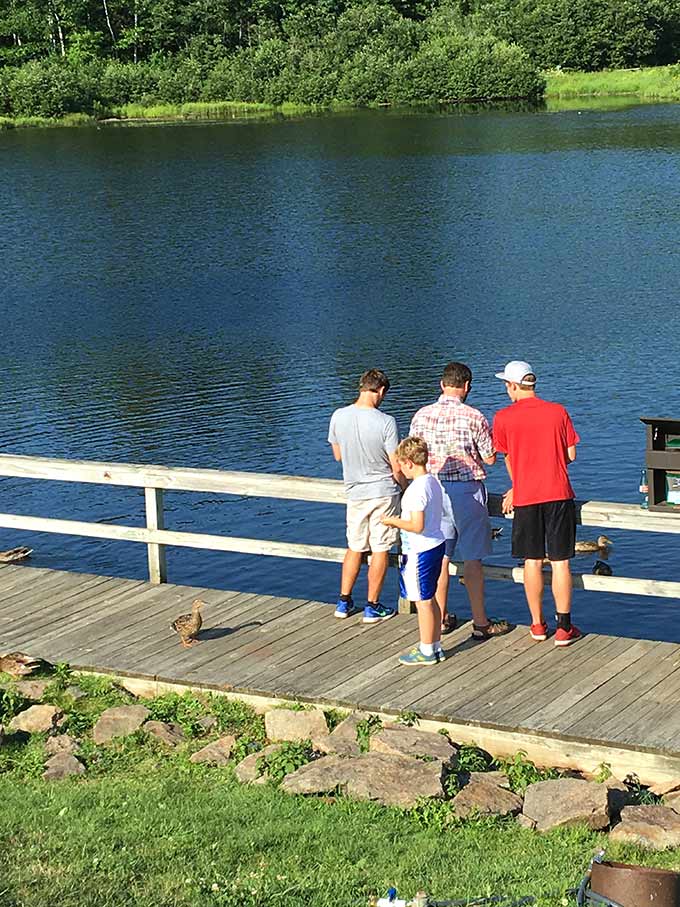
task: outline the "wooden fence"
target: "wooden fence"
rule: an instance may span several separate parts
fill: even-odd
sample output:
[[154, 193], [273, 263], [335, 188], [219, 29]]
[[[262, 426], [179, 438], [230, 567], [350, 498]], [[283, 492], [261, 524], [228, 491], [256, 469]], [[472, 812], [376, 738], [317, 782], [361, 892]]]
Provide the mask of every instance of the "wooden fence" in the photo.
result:
[[[342, 482], [335, 480], [256, 473], [6, 455], [0, 455], [0, 476], [144, 488], [147, 521], [145, 527], [0, 513], [0, 528], [64, 534], [147, 544], [150, 581], [157, 583], [166, 582], [166, 545], [340, 563], [344, 555], [343, 548], [168, 530], [163, 527], [163, 492], [187, 491], [341, 504], [345, 503]], [[578, 520], [582, 525], [607, 529], [680, 533], [680, 516], [672, 513], [649, 512], [634, 504], [591, 501], [578, 501]], [[574, 573], [574, 587], [596, 591], [676, 598], [680, 598], [680, 582]], [[522, 567], [485, 565], [484, 572], [488, 579], [522, 583]], [[493, 516], [500, 516], [501, 495], [490, 495], [489, 509]], [[462, 565], [454, 561], [450, 569], [454, 575], [460, 572]], [[344, 520], [339, 516], [338, 535], [344, 530]]]

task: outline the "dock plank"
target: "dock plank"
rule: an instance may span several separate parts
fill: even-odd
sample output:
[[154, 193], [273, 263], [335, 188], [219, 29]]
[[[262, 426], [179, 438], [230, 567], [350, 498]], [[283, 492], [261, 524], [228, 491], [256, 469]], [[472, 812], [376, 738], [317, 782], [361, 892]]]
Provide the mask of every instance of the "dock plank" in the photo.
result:
[[[680, 646], [676, 644], [591, 634], [565, 651], [531, 640], [526, 627], [481, 644], [469, 642], [469, 625], [463, 625], [444, 641], [448, 659], [429, 671], [415, 672], [398, 664], [398, 655], [417, 642], [416, 616], [402, 615], [378, 625], [362, 625], [360, 615], [338, 622], [328, 604], [192, 586], [152, 585], [146, 582], [22, 566], [0, 566], [0, 650], [16, 649], [89, 670], [280, 699], [297, 699], [395, 714], [408, 707], [428, 719], [530, 741], [547, 740], [552, 748], [572, 751], [575, 740], [585, 752], [614, 753], [620, 765], [644, 756], [652, 767], [671, 757], [680, 771]], [[201, 644], [183, 649], [168, 624], [180, 613], [185, 613], [196, 596], [206, 601]]]

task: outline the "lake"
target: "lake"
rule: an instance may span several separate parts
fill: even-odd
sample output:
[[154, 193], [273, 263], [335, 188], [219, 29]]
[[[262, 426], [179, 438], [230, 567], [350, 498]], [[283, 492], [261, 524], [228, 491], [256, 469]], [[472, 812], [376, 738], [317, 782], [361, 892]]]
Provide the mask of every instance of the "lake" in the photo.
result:
[[[385, 404], [405, 433], [414, 410], [436, 397], [441, 368], [451, 358], [469, 363], [475, 375], [471, 402], [490, 416], [508, 401], [493, 373], [514, 357], [530, 360], [538, 374], [540, 394], [566, 404], [582, 439], [572, 477], [579, 498], [636, 502], [645, 441], [640, 415], [678, 416], [678, 337], [680, 333], [680, 105], [644, 105], [615, 110], [526, 111], [486, 110], [433, 113], [365, 112], [261, 121], [1, 132], [0, 309], [3, 317], [0, 451], [8, 453], [340, 477], [325, 437], [332, 410], [352, 399], [358, 375], [365, 367], [383, 367], [394, 384]], [[177, 493], [166, 495], [167, 528], [343, 546], [344, 514], [338, 506]], [[335, 601], [339, 566], [170, 548], [169, 577], [174, 582]], [[2, 478], [3, 511], [142, 525], [142, 491]], [[145, 546], [1, 530], [0, 547], [31, 544], [34, 565], [144, 578]], [[585, 630], [678, 641], [677, 602], [577, 592], [574, 615]], [[614, 531], [611, 564], [617, 575], [680, 579], [676, 540], [671, 536]], [[489, 612], [523, 621], [528, 617], [521, 586], [488, 583]], [[509, 522], [491, 560], [510, 564]], [[452, 584], [451, 604], [463, 617], [469, 613], [463, 588]], [[508, 487], [502, 464], [490, 471], [490, 490]], [[383, 600], [397, 596], [393, 575]], [[599, 530], [583, 528], [579, 536], [592, 539]]]

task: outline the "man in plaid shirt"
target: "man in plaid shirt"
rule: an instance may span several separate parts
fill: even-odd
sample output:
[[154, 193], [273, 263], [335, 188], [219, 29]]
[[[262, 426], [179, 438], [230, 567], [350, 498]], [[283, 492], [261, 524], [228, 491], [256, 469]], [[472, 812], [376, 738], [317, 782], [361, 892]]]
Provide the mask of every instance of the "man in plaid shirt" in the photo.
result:
[[453, 628], [447, 609], [449, 562], [457, 545], [464, 564], [464, 580], [471, 606], [473, 621], [472, 639], [481, 640], [508, 632], [513, 627], [506, 621], [490, 621], [485, 612], [482, 558], [491, 554], [491, 526], [487, 509], [486, 474], [485, 465], [492, 466], [496, 460], [490, 427], [482, 412], [466, 404], [472, 381], [472, 373], [467, 365], [452, 361], [445, 367], [441, 383], [442, 394], [436, 403], [421, 408], [413, 417], [409, 434], [425, 439], [429, 451], [428, 470], [439, 478], [451, 501], [455, 526], [454, 538], [447, 541], [447, 549], [437, 590], [436, 598], [442, 613], [442, 631], [446, 632]]

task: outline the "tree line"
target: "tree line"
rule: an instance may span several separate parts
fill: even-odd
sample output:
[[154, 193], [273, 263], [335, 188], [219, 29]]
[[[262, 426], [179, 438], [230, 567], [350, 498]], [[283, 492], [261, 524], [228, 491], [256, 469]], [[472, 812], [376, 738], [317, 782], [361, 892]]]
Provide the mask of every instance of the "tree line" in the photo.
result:
[[325, 105], [342, 102], [353, 105], [422, 103], [487, 98], [534, 98], [545, 89], [541, 70], [556, 67], [587, 70], [673, 63], [680, 59], [680, 0], [357, 0], [61, 0], [0, 0], [0, 113], [17, 116], [57, 116], [71, 112], [102, 114], [124, 104], [222, 100]]

